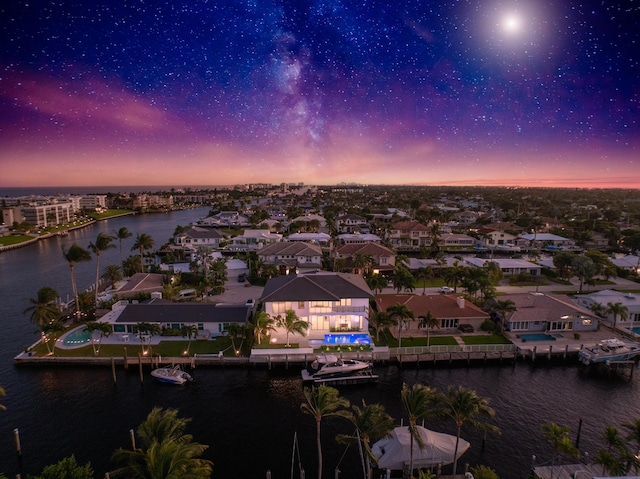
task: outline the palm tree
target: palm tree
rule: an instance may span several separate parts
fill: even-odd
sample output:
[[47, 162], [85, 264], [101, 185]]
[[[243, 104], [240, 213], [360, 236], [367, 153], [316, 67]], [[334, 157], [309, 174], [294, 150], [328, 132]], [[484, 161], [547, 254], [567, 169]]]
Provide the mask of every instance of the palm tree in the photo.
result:
[[437, 401], [439, 404], [439, 413], [444, 416], [451, 418], [455, 422], [456, 428], [456, 442], [454, 453], [453, 478], [455, 479], [457, 468], [457, 456], [461, 431], [462, 427], [466, 423], [470, 424], [472, 427], [486, 431], [499, 432], [498, 428], [479, 419], [480, 415], [489, 418], [495, 417], [495, 412], [489, 405], [489, 399], [478, 396], [476, 392], [468, 389], [462, 386], [449, 386], [447, 392], [438, 396]]
[[383, 289], [387, 286], [387, 280], [382, 274], [376, 273], [378, 274], [373, 274], [366, 277], [365, 280], [367, 284], [373, 292], [381, 293]]
[[619, 316], [621, 321], [626, 321], [628, 317], [628, 308], [620, 302], [613, 303], [609, 302], [607, 304], [606, 313], [613, 315], [613, 330], [615, 332], [617, 319]]
[[32, 304], [22, 312], [24, 314], [31, 313], [30, 318], [33, 323], [41, 327], [59, 319], [61, 315], [60, 308], [55, 304], [55, 300], [59, 297], [57, 291], [50, 287], [43, 287], [38, 290], [36, 299], [27, 299]]
[[69, 264], [72, 286], [72, 290], [74, 295], [76, 311], [76, 314], [79, 314], [79, 305], [78, 294], [75, 277], [74, 268], [75, 264], [79, 262], [90, 261], [92, 257], [88, 251], [73, 243], [66, 252], [63, 245], [62, 249], [63, 255]]
[[190, 346], [192, 338], [197, 338], [198, 332], [198, 327], [193, 324], [186, 324], [181, 327], [180, 331], [182, 336], [188, 338], [188, 345], [185, 354], [188, 355], [190, 350]]
[[267, 335], [271, 332], [275, 332], [276, 330], [274, 326], [275, 325], [275, 321], [269, 314], [264, 311], [259, 311], [254, 317], [252, 322], [254, 337], [260, 346], [262, 337]]
[[235, 345], [235, 341], [238, 336], [242, 335], [244, 328], [243, 326], [237, 323], [231, 323], [226, 327], [226, 332], [231, 341], [235, 354], [238, 355], [240, 351]]
[[[94, 321], [90, 321], [85, 324], [84, 330], [89, 332], [91, 340], [91, 344], [96, 357], [99, 353], [101, 344], [102, 337], [108, 337], [113, 331], [112, 327], [109, 323]], [[96, 344], [93, 339], [93, 335], [94, 331], [99, 331], [99, 336]]]
[[374, 311], [368, 318], [369, 327], [373, 327], [376, 333], [376, 342], [380, 342], [379, 335], [382, 330], [383, 331], [393, 325], [397, 325], [397, 321], [393, 318], [385, 311]]
[[357, 435], [337, 435], [338, 442], [348, 443], [359, 441], [368, 459], [365, 464], [367, 479], [372, 479], [371, 461], [377, 462], [377, 458], [373, 453], [371, 449], [371, 444], [385, 437], [389, 436], [394, 426], [393, 418], [387, 413], [381, 404], [377, 404], [367, 405], [364, 399], [362, 399], [362, 408], [352, 404], [352, 413], [350, 419], [356, 428]]
[[454, 293], [457, 292], [457, 287], [460, 281], [464, 278], [465, 274], [465, 268], [459, 265], [458, 261], [455, 261], [452, 266], [445, 271], [445, 281], [448, 286], [453, 286], [454, 290]]
[[142, 479], [177, 479], [181, 478], [198, 479], [207, 479], [211, 477], [213, 462], [199, 458], [209, 447], [193, 441], [193, 436], [184, 433], [190, 419], [178, 418], [176, 409], [168, 409], [154, 408], [136, 431], [140, 447], [135, 447], [135, 440], [133, 450], [121, 449], [116, 450], [113, 456], [114, 461], [125, 465], [112, 472], [114, 476], [122, 475], [126, 477]]
[[316, 424], [316, 435], [318, 459], [318, 479], [322, 479], [322, 467], [323, 463], [322, 458], [321, 435], [321, 422], [324, 417], [341, 417], [349, 419], [350, 413], [345, 410], [350, 404], [348, 400], [340, 396], [338, 390], [329, 386], [321, 385], [320, 386], [311, 388], [304, 387], [304, 395], [306, 402], [301, 404], [301, 411], [314, 417]]
[[422, 282], [423, 286], [423, 290], [422, 294], [425, 295], [426, 293], [427, 280], [430, 280], [434, 278], [434, 272], [432, 267], [430, 266], [424, 268], [419, 268], [416, 273], [416, 278]]
[[541, 425], [543, 435], [544, 439], [552, 445], [553, 453], [551, 464], [550, 478], [553, 479], [553, 470], [555, 458], [560, 456], [560, 454], [567, 454], [575, 457], [579, 457], [579, 451], [572, 443], [568, 436], [569, 431], [567, 427], [560, 426], [552, 422], [550, 423]]
[[151, 336], [156, 334], [160, 334], [161, 330], [159, 325], [156, 323], [140, 322], [136, 324], [136, 329], [141, 346], [142, 354], [145, 355], [148, 351], [148, 347], [145, 343], [150, 341]]
[[63, 323], [59, 320], [55, 320], [41, 326], [41, 336], [42, 340], [46, 346], [50, 356], [54, 353], [55, 345], [55, 340], [53, 343], [53, 347], [50, 347], [50, 339], [58, 333], [65, 331], [65, 327]]
[[593, 313], [602, 318], [606, 315], [606, 309], [602, 304], [597, 302], [592, 302], [594, 303], [589, 304], [588, 309]]
[[431, 346], [430, 345], [430, 330], [435, 327], [440, 327], [440, 320], [433, 315], [430, 310], [429, 310], [425, 316], [422, 320], [422, 324], [427, 327], [427, 347]]
[[119, 265], [111, 264], [113, 265], [107, 265], [103, 270], [103, 274], [101, 275], [101, 279], [105, 280], [110, 282], [112, 288], [115, 289], [116, 283], [124, 278], [122, 267]]
[[387, 312], [391, 318], [393, 318], [397, 321], [398, 325], [398, 347], [401, 347], [401, 331], [405, 324], [407, 319], [415, 319], [414, 313], [404, 304], [396, 303], [396, 304], [387, 308]]
[[118, 231], [114, 230], [116, 240], [117, 238], [119, 242], [120, 259], [120, 263], [124, 262], [123, 261], [122, 252], [122, 246], [123, 240], [124, 240], [132, 236], [132, 233], [125, 227], [121, 227]]
[[515, 304], [512, 300], [496, 300], [490, 309], [500, 317], [500, 332], [504, 331], [504, 323], [506, 318], [509, 313], [513, 313], [518, 310]]
[[114, 238], [103, 233], [99, 233], [94, 243], [90, 243], [88, 247], [96, 256], [96, 271], [95, 294], [95, 301], [96, 307], [98, 303], [99, 281], [100, 257], [101, 253], [108, 249], [115, 248], [115, 245], [111, 244]]
[[409, 419], [408, 423], [408, 427], [410, 439], [410, 453], [409, 474], [413, 475], [413, 461], [414, 441], [421, 450], [425, 445], [422, 437], [417, 427], [419, 420], [429, 417], [434, 413], [431, 407], [436, 396], [435, 390], [427, 386], [420, 384], [415, 384], [411, 387], [404, 383], [402, 388], [401, 395], [402, 402]]
[[308, 322], [301, 319], [297, 316], [294, 310], [286, 310], [284, 318], [279, 315], [276, 319], [277, 328], [278, 327], [285, 329], [286, 333], [286, 347], [290, 347], [289, 338], [289, 334], [298, 334], [305, 336], [307, 330], [309, 326]]
[[144, 272], [144, 251], [152, 248], [154, 244], [154, 240], [151, 236], [144, 233], [140, 233], [142, 234], [137, 234], [135, 242], [131, 249], [133, 251], [138, 249], [140, 253], [141, 263], [141, 272]]

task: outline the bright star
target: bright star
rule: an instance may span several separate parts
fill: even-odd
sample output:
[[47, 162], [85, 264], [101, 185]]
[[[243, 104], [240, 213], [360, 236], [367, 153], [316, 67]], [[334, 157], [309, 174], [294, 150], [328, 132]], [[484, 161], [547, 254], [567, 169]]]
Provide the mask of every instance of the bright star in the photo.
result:
[[502, 26], [504, 30], [508, 33], [516, 33], [520, 31], [522, 23], [520, 17], [516, 14], [511, 13], [504, 16], [502, 20]]

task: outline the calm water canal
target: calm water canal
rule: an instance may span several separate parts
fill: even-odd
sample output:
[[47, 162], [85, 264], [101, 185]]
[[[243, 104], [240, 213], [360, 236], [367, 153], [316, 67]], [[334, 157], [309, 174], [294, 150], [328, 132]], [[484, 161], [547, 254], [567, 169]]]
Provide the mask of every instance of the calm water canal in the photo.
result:
[[[0, 254], [0, 383], [8, 394], [0, 400], [8, 409], [0, 414], [0, 471], [13, 478], [19, 470], [13, 438], [13, 428], [19, 428], [22, 442], [23, 478], [73, 453], [81, 464], [90, 460], [99, 478], [112, 468], [110, 457], [116, 448], [129, 446], [128, 430], [137, 426], [154, 406], [178, 408], [183, 416], [193, 418], [189, 431], [197, 441], [211, 446], [205, 455], [215, 463], [213, 478], [263, 478], [269, 468], [274, 479], [282, 479], [290, 476], [293, 438], [296, 431], [301, 449], [301, 462], [309, 477], [315, 477], [315, 423], [299, 411], [303, 398], [298, 371], [226, 368], [222, 369], [200, 368], [194, 372], [195, 382], [182, 389], [146, 381], [141, 385], [136, 371], [119, 370], [117, 385], [113, 384], [110, 368], [16, 368], [11, 359], [25, 346], [36, 341], [35, 329], [23, 311], [41, 286], [53, 286], [64, 298], [71, 293], [68, 265], [61, 255], [61, 247], [76, 242], [85, 248], [101, 231], [109, 234], [125, 225], [131, 232], [151, 234], [158, 246], [167, 241], [177, 224], [186, 225], [206, 214], [206, 208], [166, 214], [116, 218], [36, 245]], [[569, 427], [575, 439], [580, 418], [583, 422], [580, 449], [593, 455], [602, 444], [601, 437], [605, 424], [617, 425], [640, 416], [638, 375], [630, 381], [584, 372], [576, 366], [548, 366], [540, 362], [536, 367], [526, 363], [500, 367], [414, 368], [390, 366], [376, 368], [382, 379], [375, 385], [346, 388], [341, 391], [354, 404], [381, 402], [398, 423], [403, 416], [399, 395], [402, 383], [421, 383], [443, 389], [451, 385], [462, 385], [490, 398], [502, 436], [487, 436], [484, 449], [482, 435], [468, 430], [462, 434], [473, 445], [460, 462], [493, 466], [502, 479], [527, 478], [532, 453], [545, 461], [550, 451], [540, 435], [540, 424], [552, 421]], [[356, 449], [337, 445], [333, 439], [338, 432], [352, 432], [344, 422], [328, 419], [323, 424], [325, 477], [334, 477], [334, 468], [339, 467], [342, 478], [363, 477]], [[86, 289], [94, 280], [95, 262], [77, 264], [76, 271], [79, 288]], [[101, 265], [119, 262], [118, 248], [102, 254]], [[453, 424], [443, 422], [426, 424], [433, 429], [454, 434]], [[129, 255], [133, 237], [124, 243], [124, 255]]]

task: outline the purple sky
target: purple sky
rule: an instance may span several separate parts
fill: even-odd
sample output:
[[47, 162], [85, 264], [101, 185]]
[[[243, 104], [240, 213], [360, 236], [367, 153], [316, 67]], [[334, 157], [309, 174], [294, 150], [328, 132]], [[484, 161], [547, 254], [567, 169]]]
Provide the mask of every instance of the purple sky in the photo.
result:
[[26, 1], [16, 0], [0, 5], [0, 186], [97, 185], [220, 185], [257, 182], [338, 183], [640, 187], [640, 27], [640, 6], [630, 1], [402, 1], [169, 1]]

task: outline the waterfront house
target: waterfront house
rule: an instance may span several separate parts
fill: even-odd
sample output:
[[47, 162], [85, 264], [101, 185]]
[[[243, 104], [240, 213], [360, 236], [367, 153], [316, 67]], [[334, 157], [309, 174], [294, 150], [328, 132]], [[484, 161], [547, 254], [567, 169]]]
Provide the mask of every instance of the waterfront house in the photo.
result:
[[257, 252], [258, 257], [263, 263], [276, 265], [281, 275], [286, 275], [289, 271], [294, 270], [298, 273], [302, 273], [315, 271], [322, 268], [322, 251], [320, 246], [304, 242], [281, 242], [266, 246]]
[[470, 267], [483, 268], [487, 262], [492, 262], [498, 264], [502, 272], [505, 276], [521, 274], [529, 274], [532, 276], [540, 276], [542, 267], [540, 265], [520, 259], [497, 258], [489, 259], [485, 259], [474, 257], [466, 257], [464, 260], [464, 264]]
[[177, 332], [184, 326], [196, 326], [198, 330], [198, 338], [203, 339], [224, 335], [229, 324], [234, 323], [242, 325], [247, 323], [250, 312], [250, 307], [245, 305], [219, 305], [212, 303], [177, 303], [155, 298], [148, 301], [136, 303], [130, 303], [126, 301], [120, 301], [113, 306], [111, 311], [100, 320], [107, 322], [112, 325], [114, 333], [125, 342], [131, 338], [127, 335], [136, 335], [138, 323], [144, 323], [157, 324], [166, 335], [169, 330]]
[[199, 246], [204, 246], [215, 249], [219, 248], [221, 241], [224, 241], [225, 237], [219, 230], [194, 226], [178, 234], [174, 238], [175, 244], [184, 248], [193, 250], [197, 250]]
[[287, 310], [293, 310], [300, 319], [307, 321], [309, 325], [308, 335], [309, 340], [322, 340], [331, 333], [348, 332], [361, 332], [368, 335], [369, 300], [374, 297], [370, 289], [362, 277], [354, 274], [318, 272], [301, 275], [291, 275], [274, 277], [267, 281], [260, 300], [264, 305], [264, 311], [272, 317], [284, 316]]
[[517, 309], [514, 313], [507, 313], [504, 319], [504, 329], [513, 332], [534, 332], [577, 333], [598, 330], [599, 318], [587, 309], [574, 303], [567, 296], [535, 292], [529, 293], [507, 294], [499, 296], [498, 301], [512, 301]]
[[412, 249], [417, 249], [431, 245], [431, 236], [429, 228], [420, 222], [414, 221], [401, 221], [393, 224], [389, 230], [388, 238], [395, 250]]
[[[618, 315], [616, 318], [616, 328], [633, 328], [640, 327], [640, 295], [627, 292], [623, 292], [607, 289], [605, 290], [597, 291], [587, 294], [579, 295], [574, 298], [575, 303], [585, 308], [590, 309], [594, 304], [598, 304], [606, 310], [609, 304], [621, 303], [627, 310], [627, 317], [625, 321]], [[612, 314], [603, 312], [604, 316], [611, 325], [614, 319]]]
[[[377, 311], [384, 311], [398, 303], [405, 306], [414, 313], [415, 320], [409, 320], [404, 323], [402, 336], [421, 336], [426, 334], [427, 328], [425, 319], [429, 312], [439, 321], [439, 327], [431, 328], [431, 332], [444, 332], [449, 333], [456, 330], [462, 325], [470, 325], [475, 330], [479, 330], [483, 322], [489, 318], [488, 314], [472, 303], [459, 296], [442, 294], [434, 295], [380, 294], [375, 297]], [[395, 332], [398, 328], [391, 328]]]
[[228, 249], [235, 250], [256, 251], [264, 247], [265, 245], [272, 244], [282, 241], [282, 234], [273, 233], [268, 229], [245, 229], [242, 234], [232, 238], [233, 244], [228, 246]]
[[340, 244], [361, 244], [370, 242], [378, 244], [382, 242], [382, 238], [376, 235], [368, 233], [354, 233], [352, 234], [346, 233], [344, 234], [338, 234], [337, 238]]

